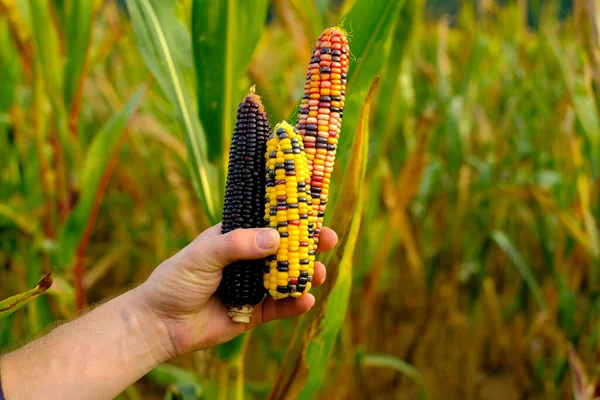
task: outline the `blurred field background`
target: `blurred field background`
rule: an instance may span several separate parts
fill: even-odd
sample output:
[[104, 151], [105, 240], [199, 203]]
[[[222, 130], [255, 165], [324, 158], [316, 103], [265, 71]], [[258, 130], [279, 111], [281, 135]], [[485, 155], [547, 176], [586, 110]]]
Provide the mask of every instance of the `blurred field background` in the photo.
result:
[[0, 299], [28, 291], [48, 272], [55, 270], [52, 289], [0, 321], [0, 351], [43, 333], [55, 321], [74, 317], [80, 309], [120, 293], [146, 277], [159, 264], [220, 218], [228, 144], [238, 103], [255, 83], [273, 123], [294, 117], [312, 48], [322, 29], [339, 24], [349, 32], [352, 54], [342, 135], [327, 218], [342, 240], [336, 250], [322, 258], [329, 268], [327, 285], [315, 291], [318, 305], [305, 317], [268, 324], [221, 347], [191, 354], [160, 366], [121, 395], [120, 399], [254, 399], [269, 398], [386, 399], [592, 399], [600, 395], [600, 228], [600, 5], [597, 1], [481, 0], [472, 2], [280, 0], [210, 1], [0, 0]]

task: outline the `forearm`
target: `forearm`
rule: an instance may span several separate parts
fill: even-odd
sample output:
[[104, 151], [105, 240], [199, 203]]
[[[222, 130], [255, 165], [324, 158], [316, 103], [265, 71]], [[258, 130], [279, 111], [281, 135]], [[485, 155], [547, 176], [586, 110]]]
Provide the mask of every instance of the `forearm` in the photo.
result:
[[146, 308], [135, 289], [104, 304], [78, 319], [57, 328], [49, 334], [17, 350], [2, 357], [0, 375], [7, 400], [34, 399], [109, 399], [113, 398], [159, 363], [169, 358], [173, 351], [169, 348], [168, 331]]

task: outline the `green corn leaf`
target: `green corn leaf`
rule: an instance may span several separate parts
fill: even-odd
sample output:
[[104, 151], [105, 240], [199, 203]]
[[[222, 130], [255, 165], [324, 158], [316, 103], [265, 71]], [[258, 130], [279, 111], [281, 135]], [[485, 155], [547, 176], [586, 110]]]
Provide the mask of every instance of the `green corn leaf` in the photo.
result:
[[392, 356], [381, 354], [364, 354], [359, 356], [359, 362], [362, 367], [380, 367], [389, 368], [396, 371], [412, 380], [416, 384], [420, 387], [420, 399], [426, 399], [428, 398], [425, 392], [422, 376], [418, 369], [406, 362], [402, 360]]
[[[338, 234], [339, 242], [344, 243], [345, 236], [349, 230], [356, 213], [348, 212], [355, 208], [358, 201], [362, 196], [361, 192], [362, 188], [362, 180], [364, 180], [366, 167], [362, 167], [361, 161], [367, 162], [368, 156], [369, 116], [372, 99], [377, 89], [380, 77], [376, 77], [372, 83], [360, 113], [359, 119], [360, 123], [357, 130], [351, 151], [349, 155], [354, 162], [342, 171], [344, 178], [339, 187], [339, 192], [345, 194], [337, 199], [329, 213], [326, 221], [328, 226]], [[361, 154], [361, 148], [366, 152]], [[327, 258], [323, 262], [328, 263]]]
[[66, 0], [51, 0], [52, 4], [54, 8], [59, 26], [63, 28], [67, 26], [67, 20], [69, 11], [68, 9], [69, 5], [72, 5], [72, 1]]
[[10, 342], [11, 340], [11, 333], [13, 326], [13, 315], [5, 317], [7, 318], [0, 317], [1, 320], [3, 318], [2, 324], [0, 324], [0, 351], [1, 353]]
[[81, 175], [81, 185], [82, 189], [78, 203], [64, 225], [59, 235], [58, 246], [56, 254], [56, 264], [61, 268], [66, 268], [71, 265], [77, 248], [83, 236], [95, 204], [102, 178], [111, 158], [119, 148], [127, 125], [142, 100], [146, 87], [142, 86], [132, 97], [122, 110], [111, 118], [95, 135], [86, 155]]
[[3, 218], [10, 222], [16, 226], [22, 231], [34, 237], [39, 236], [39, 229], [35, 222], [31, 219], [24, 215], [10, 208], [8, 205], [0, 203], [0, 222], [0, 226], [6, 225], [2, 219]]
[[328, 10], [327, 9], [329, 4], [329, 0], [313, 0], [316, 8], [318, 9], [319, 14], [323, 16], [324, 19], [326, 15]]
[[190, 36], [185, 27], [176, 16], [173, 3], [156, 0], [127, 0], [126, 2], [131, 18], [139, 49], [147, 65], [176, 110], [179, 122], [183, 129], [189, 156], [191, 174], [193, 183], [207, 217], [213, 224], [218, 221], [220, 214], [216, 207], [221, 189], [216, 180], [216, 169], [210, 166], [207, 157], [207, 147], [202, 127], [197, 117], [193, 101], [184, 72], [190, 68], [186, 66], [186, 55], [191, 56], [191, 43]]
[[343, 19], [343, 27], [349, 32], [350, 40], [349, 44], [351, 55], [347, 80], [346, 100], [344, 108], [344, 117], [339, 142], [337, 165], [344, 167], [348, 159], [347, 153], [354, 139], [352, 134], [356, 131], [361, 108], [372, 81], [384, 66], [389, 52], [390, 39], [404, 1], [383, 1], [375, 2], [368, 0], [358, 0], [353, 7]]
[[[2, 82], [2, 92], [0, 95], [0, 115], [8, 112], [16, 96], [16, 92], [20, 78], [20, 67], [17, 53], [12, 43], [6, 24], [0, 22], [0, 82]], [[5, 123], [0, 121], [0, 127]]]
[[245, 389], [247, 393], [255, 396], [258, 398], [267, 398], [270, 392], [272, 385], [272, 383], [268, 381], [245, 381]]
[[47, 295], [51, 296], [55, 299], [55, 303], [62, 316], [74, 316], [76, 308], [76, 297], [74, 288], [63, 276], [55, 276], [53, 286], [48, 290]]
[[323, 382], [327, 371], [328, 360], [333, 350], [336, 339], [345, 318], [352, 286], [354, 252], [357, 241], [362, 218], [363, 204], [363, 183], [365, 179], [368, 155], [369, 133], [369, 118], [371, 101], [380, 78], [376, 78], [371, 87], [361, 111], [358, 130], [352, 148], [350, 156], [353, 161], [353, 168], [345, 173], [341, 188], [344, 195], [334, 207], [331, 228], [339, 234], [341, 244], [329, 264], [329, 269], [334, 277], [330, 276], [330, 280], [335, 282], [325, 301], [320, 302], [324, 308], [324, 316], [318, 326], [318, 333], [307, 346], [305, 356], [308, 372], [307, 381], [299, 396], [300, 400], [312, 398]]
[[54, 319], [47, 296], [35, 298], [27, 304], [27, 314], [29, 326], [29, 333], [36, 334], [41, 332], [45, 329], [54, 321]]
[[236, 108], [242, 96], [249, 88], [242, 88], [242, 80], [246, 73], [251, 57], [264, 29], [268, 2], [264, 0], [250, 0], [241, 2], [232, 0], [194, 0], [192, 8], [192, 36], [197, 88], [198, 114], [206, 135], [208, 159], [214, 163], [224, 158], [234, 125]]
[[326, 26], [326, 10], [323, 8], [324, 4], [318, 4], [318, 1], [312, 0], [291, 0], [290, 3], [296, 13], [301, 21], [305, 29], [310, 35], [308, 38], [312, 44], [319, 36]]
[[515, 266], [529, 288], [539, 306], [542, 310], [546, 310], [547, 306], [540, 288], [534, 274], [526, 263], [521, 255], [503, 231], [493, 231], [491, 237], [496, 243], [507, 255]]
[[164, 398], [166, 400], [196, 400], [202, 397], [202, 390], [201, 386], [194, 384], [178, 384], [176, 385], [172, 385], [168, 387], [168, 390]]
[[376, 367], [387, 367], [397, 371], [411, 379], [414, 383], [422, 384], [422, 377], [419, 371], [415, 367], [404, 361], [392, 356], [380, 354], [365, 354], [360, 356], [360, 362], [361, 366]]
[[421, 1], [414, 0], [408, 2], [401, 8], [398, 22], [396, 25], [392, 39], [391, 49], [389, 57], [382, 80], [381, 91], [379, 97], [380, 105], [375, 112], [377, 117], [376, 121], [380, 123], [387, 140], [380, 143], [385, 143], [395, 136], [393, 130], [398, 119], [403, 117], [398, 115], [398, 111], [400, 100], [403, 94], [400, 88], [399, 79], [402, 64], [408, 52], [417, 22], [417, 17]]
[[[46, 93], [50, 101], [52, 108], [59, 140], [66, 157], [67, 163], [75, 168], [79, 167], [81, 162], [80, 158], [81, 154], [79, 141], [68, 131], [67, 113], [62, 95], [63, 80], [62, 73], [64, 66], [64, 58], [60, 57], [59, 38], [54, 26], [49, 8], [49, 2], [44, 0], [29, 0], [31, 19], [36, 55], [34, 62], [36, 71], [34, 79], [42, 79]], [[37, 118], [42, 119], [38, 114]]]
[[217, 354], [220, 360], [232, 360], [241, 354], [243, 349], [244, 343], [246, 339], [246, 334], [244, 333], [234, 338], [227, 342], [217, 346]]
[[352, 267], [354, 251], [362, 218], [363, 198], [363, 184], [365, 180], [369, 138], [368, 123], [371, 101], [378, 82], [376, 78], [370, 89], [361, 111], [359, 128], [350, 155], [353, 159], [352, 168], [346, 171], [341, 187], [345, 195], [336, 205], [333, 211], [334, 217], [332, 227], [338, 234], [339, 242], [337, 249], [328, 264], [328, 279], [324, 285], [324, 294], [310, 312], [303, 316], [295, 330], [295, 334], [272, 390], [270, 398], [311, 398], [321, 385], [326, 374], [328, 361], [336, 339], [345, 317], [352, 285]]
[[149, 378], [158, 384], [165, 387], [172, 385], [185, 384], [200, 384], [200, 380], [198, 376], [188, 370], [169, 364], [160, 364], [146, 374]]
[[334, 258], [328, 266], [339, 269], [335, 285], [324, 304], [325, 315], [318, 327], [319, 332], [308, 345], [305, 354], [308, 371], [306, 384], [298, 396], [299, 399], [311, 399], [320, 387], [326, 375], [328, 362], [338, 335], [346, 315], [352, 284], [352, 269], [354, 250], [358, 237], [361, 219], [362, 203], [362, 198], [353, 211], [356, 215], [353, 219], [348, 234], [341, 259]]
[[52, 286], [53, 280], [54, 272], [50, 272], [43, 277], [35, 287], [25, 292], [8, 298], [4, 300], [0, 301], [0, 319], [7, 317], [11, 314], [43, 293]]
[[581, 129], [588, 143], [590, 149], [589, 153], [593, 161], [592, 167], [595, 175], [600, 167], [600, 117], [592, 90], [574, 70], [573, 66], [567, 62], [568, 58], [554, 37], [549, 37], [550, 46], [557, 61], [565, 83]]
[[70, 6], [68, 24], [66, 31], [66, 62], [64, 72], [64, 97], [66, 109], [70, 109], [79, 88], [82, 83], [85, 64], [88, 56], [93, 24], [94, 10], [94, 0], [79, 0], [69, 2]]
[[43, 66], [42, 73], [48, 94], [52, 101], [59, 102], [62, 84], [63, 82], [61, 75], [64, 61], [62, 57], [56, 56], [60, 54], [59, 45], [59, 38], [51, 18], [51, 13], [48, 1], [42, 0], [29, 0], [29, 4], [31, 13], [31, 23], [36, 49], [36, 57]]

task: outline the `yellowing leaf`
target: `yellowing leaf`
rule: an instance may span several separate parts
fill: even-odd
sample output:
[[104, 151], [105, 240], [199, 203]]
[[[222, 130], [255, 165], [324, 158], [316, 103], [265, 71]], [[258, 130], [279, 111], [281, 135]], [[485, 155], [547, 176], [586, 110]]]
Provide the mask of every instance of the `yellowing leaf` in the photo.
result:
[[427, 135], [423, 134], [419, 138], [415, 148], [413, 149], [409, 158], [403, 167], [400, 176], [399, 182], [397, 186], [397, 200], [395, 207], [399, 209], [405, 209], [416, 194], [418, 190], [422, 175], [426, 165]]
[[352, 264], [354, 251], [360, 228], [363, 204], [363, 186], [366, 170], [369, 138], [368, 123], [371, 101], [380, 78], [376, 77], [372, 84], [361, 111], [358, 125], [350, 156], [352, 163], [348, 164], [350, 169], [345, 171], [341, 189], [344, 196], [338, 200], [333, 211], [332, 227], [338, 234], [340, 240], [336, 251], [329, 262], [329, 278], [324, 286], [324, 292], [313, 309], [301, 318], [295, 334], [270, 396], [271, 399], [304, 398], [311, 398], [321, 385], [327, 369], [327, 361], [331, 354], [336, 339], [345, 317], [352, 285]]
[[4, 300], [0, 301], [0, 319], [7, 317], [15, 311], [49, 289], [52, 286], [54, 273], [53, 271], [44, 276], [35, 287], [25, 292], [8, 298]]
[[569, 347], [568, 354], [568, 359], [571, 371], [573, 396], [577, 400], [594, 400], [594, 385], [591, 383], [587, 372], [577, 353], [573, 347]]
[[532, 189], [533, 196], [540, 205], [545, 211], [549, 211], [555, 214], [559, 221], [574, 238], [574, 239], [594, 257], [598, 257], [599, 251], [590, 240], [590, 238], [582, 228], [574, 217], [567, 211], [559, 209], [553, 201], [544, 193], [538, 189]]
[[364, 179], [366, 169], [366, 165], [363, 167], [367, 160], [368, 140], [368, 124], [371, 102], [379, 82], [379, 77], [376, 77], [371, 86], [362, 108], [360, 116], [359, 123], [350, 154], [350, 158], [352, 162], [348, 164], [344, 174], [344, 179], [341, 183], [339, 193], [343, 194], [336, 202], [334, 208], [331, 213], [330, 223], [330, 227], [338, 234], [339, 242], [343, 244], [346, 236], [349, 232], [354, 215], [353, 211], [356, 207], [358, 200], [361, 195], [362, 183]]

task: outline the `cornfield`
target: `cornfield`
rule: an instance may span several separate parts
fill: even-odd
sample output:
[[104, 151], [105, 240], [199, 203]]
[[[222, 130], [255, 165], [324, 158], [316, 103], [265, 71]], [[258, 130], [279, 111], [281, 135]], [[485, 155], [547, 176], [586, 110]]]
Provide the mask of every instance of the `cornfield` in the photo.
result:
[[438, 15], [421, 0], [385, 1], [271, 0], [222, 1], [216, 0], [0, 0], [0, 299], [27, 292], [47, 274], [54, 273], [51, 288], [0, 320], [0, 353], [30, 340], [86, 309], [143, 281], [157, 265], [221, 218], [230, 141], [238, 103], [255, 84], [273, 126], [280, 120], [296, 121], [305, 80], [305, 68], [321, 30], [338, 25], [348, 32], [351, 54], [345, 110], [325, 223], [341, 237], [337, 248], [319, 257], [328, 267], [327, 283], [313, 290], [317, 304], [304, 316], [263, 325], [217, 348], [198, 351], [160, 365], [120, 395], [119, 399], [444, 399], [593, 399], [600, 396], [600, 5], [595, 0], [577, 0], [564, 16], [556, 1], [463, 2], [453, 15]]

